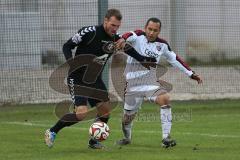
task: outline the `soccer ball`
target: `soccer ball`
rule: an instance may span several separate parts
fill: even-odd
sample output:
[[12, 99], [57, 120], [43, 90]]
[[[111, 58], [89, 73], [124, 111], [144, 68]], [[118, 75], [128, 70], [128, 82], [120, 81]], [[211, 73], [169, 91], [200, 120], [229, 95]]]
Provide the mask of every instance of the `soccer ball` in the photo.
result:
[[89, 133], [91, 137], [99, 141], [102, 141], [107, 139], [109, 135], [110, 131], [110, 130], [107, 124], [103, 122], [95, 122], [90, 126], [89, 131]]

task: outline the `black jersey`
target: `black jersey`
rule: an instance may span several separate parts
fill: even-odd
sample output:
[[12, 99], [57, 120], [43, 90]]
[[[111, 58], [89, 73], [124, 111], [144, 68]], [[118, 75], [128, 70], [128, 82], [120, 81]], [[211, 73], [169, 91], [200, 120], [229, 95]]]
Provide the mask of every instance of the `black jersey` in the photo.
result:
[[104, 59], [105, 64], [108, 58], [112, 55], [113, 51], [108, 51], [102, 48], [106, 45], [116, 41], [121, 37], [118, 34], [111, 36], [106, 33], [102, 24], [99, 26], [90, 26], [81, 28], [78, 32], [65, 43], [63, 47], [63, 51], [66, 59], [68, 60], [73, 57], [72, 55], [72, 51], [70, 51], [76, 47], [77, 47], [76, 51], [75, 56], [86, 54], [89, 54], [94, 55], [101, 58], [101, 56], [103, 61]]
[[[93, 77], [97, 78], [101, 78], [101, 75], [103, 68], [107, 61], [114, 52], [114, 47], [112, 42], [114, 42], [120, 39], [121, 37], [117, 34], [116, 34], [112, 36], [108, 35], [105, 31], [103, 25], [98, 25], [100, 26], [91, 26], [83, 27], [72, 37], [64, 44], [63, 48], [63, 52], [65, 56], [66, 60], [75, 59], [75, 57], [79, 57], [77, 59], [84, 62], [87, 56], [92, 56], [93, 58], [94, 63], [84, 65], [80, 66], [77, 70], [71, 71], [71, 74], [77, 75], [74, 77], [77, 77], [81, 79], [83, 78], [85, 73], [86, 73], [86, 69], [92, 69], [92, 71], [87, 73], [90, 73], [91, 77], [90, 79], [94, 78]], [[131, 56], [137, 60], [141, 62], [145, 61], [148, 57], [141, 56], [134, 48], [127, 50], [125, 53]], [[75, 54], [74, 58], [72, 52], [72, 51], [76, 46], [77, 48]]]
[[[69, 59], [79, 56], [84, 56], [91, 55], [93, 59], [97, 60], [98, 64], [92, 67], [93, 68], [94, 68], [99, 72], [100, 70], [100, 73], [95, 73], [98, 74], [94, 77], [100, 77], [103, 67], [106, 63], [107, 61], [113, 53], [113, 50], [108, 50], [108, 47], [104, 47], [107, 45], [111, 44], [116, 41], [121, 37], [118, 34], [111, 36], [106, 33], [102, 24], [98, 26], [91, 26], [83, 27], [72, 37], [64, 44], [63, 48], [63, 52], [65, 56], [66, 60], [71, 60]], [[70, 74], [75, 74], [78, 75], [74, 77], [84, 78], [83, 77], [83, 76], [87, 68], [87, 66], [78, 66], [81, 68], [79, 68], [72, 73]], [[76, 46], [77, 48], [74, 57], [71, 50], [75, 48]], [[78, 60], [83, 60], [83, 58], [79, 57]]]

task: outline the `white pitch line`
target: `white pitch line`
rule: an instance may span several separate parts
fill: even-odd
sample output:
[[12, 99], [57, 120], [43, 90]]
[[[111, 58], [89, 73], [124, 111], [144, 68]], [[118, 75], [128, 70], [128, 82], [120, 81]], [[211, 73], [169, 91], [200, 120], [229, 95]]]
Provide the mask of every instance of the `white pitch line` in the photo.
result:
[[215, 134], [201, 133], [196, 134], [196, 133], [189, 132], [185, 132], [181, 134], [188, 135], [196, 135], [203, 136], [212, 137], [227, 138], [240, 138], [240, 136], [236, 135], [223, 135]]
[[[174, 134], [186, 135], [190, 135], [203, 136], [207, 137], [224, 138], [240, 138], [240, 136], [238, 135], [228, 135], [216, 134], [200, 133], [184, 132], [174, 132]], [[48, 124], [35, 123], [29, 122], [0, 122], [0, 124], [7, 124], [16, 125], [29, 126], [40, 127], [44, 127], [48, 128], [51, 126]], [[147, 134], [161, 134], [161, 131], [155, 131], [139, 130], [134, 130], [134, 132], [142, 133]], [[75, 127], [73, 126], [68, 128], [74, 129], [88, 131], [88, 128], [80, 127]], [[114, 129], [116, 130], [111, 130], [111, 132], [121, 132], [120, 128], [119, 130]]]

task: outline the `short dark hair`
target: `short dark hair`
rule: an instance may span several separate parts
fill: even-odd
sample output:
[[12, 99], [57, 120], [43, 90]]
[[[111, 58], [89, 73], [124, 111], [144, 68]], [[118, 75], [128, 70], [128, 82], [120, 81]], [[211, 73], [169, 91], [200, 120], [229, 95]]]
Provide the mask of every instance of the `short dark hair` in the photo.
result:
[[149, 23], [150, 21], [155, 23], [159, 23], [160, 25], [160, 29], [161, 27], [161, 22], [158, 18], [154, 17], [150, 18], [149, 18], [146, 23], [145, 26], [146, 27]]
[[110, 18], [114, 16], [115, 18], [116, 16], [116, 19], [120, 21], [121, 19], [122, 21], [122, 16], [121, 12], [117, 9], [108, 9], [107, 14], [106, 12], [105, 18], [109, 19]]

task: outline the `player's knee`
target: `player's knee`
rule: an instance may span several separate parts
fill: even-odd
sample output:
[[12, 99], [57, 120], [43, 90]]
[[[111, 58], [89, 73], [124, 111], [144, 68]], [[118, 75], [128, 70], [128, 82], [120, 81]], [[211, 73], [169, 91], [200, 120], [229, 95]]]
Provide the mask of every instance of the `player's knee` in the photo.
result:
[[83, 120], [87, 115], [88, 110], [87, 106], [78, 106], [75, 108], [75, 112], [78, 120]]
[[105, 116], [106, 117], [110, 115], [111, 107], [110, 102], [101, 102], [97, 104], [97, 114], [100, 116]]
[[105, 101], [107, 102], [99, 102], [97, 105], [97, 114], [96, 121], [100, 121], [106, 123], [108, 122], [110, 116], [111, 106], [109, 101]]
[[156, 103], [160, 105], [160, 106], [164, 105], [168, 105], [170, 102], [170, 95], [167, 93], [162, 94], [158, 95], [156, 99]]

